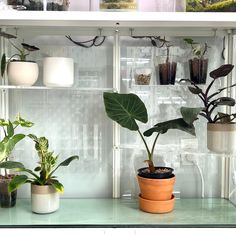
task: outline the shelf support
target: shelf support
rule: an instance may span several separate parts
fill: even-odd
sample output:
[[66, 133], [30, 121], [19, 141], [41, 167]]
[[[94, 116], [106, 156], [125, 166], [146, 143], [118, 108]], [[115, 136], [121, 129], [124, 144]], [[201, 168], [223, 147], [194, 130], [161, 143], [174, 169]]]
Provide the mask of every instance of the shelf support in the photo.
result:
[[[113, 198], [120, 198], [120, 147], [120, 127], [117, 123], [113, 122]], [[120, 90], [120, 41], [119, 30], [115, 30], [114, 38], [113, 53], [113, 87], [115, 92], [119, 92]]]

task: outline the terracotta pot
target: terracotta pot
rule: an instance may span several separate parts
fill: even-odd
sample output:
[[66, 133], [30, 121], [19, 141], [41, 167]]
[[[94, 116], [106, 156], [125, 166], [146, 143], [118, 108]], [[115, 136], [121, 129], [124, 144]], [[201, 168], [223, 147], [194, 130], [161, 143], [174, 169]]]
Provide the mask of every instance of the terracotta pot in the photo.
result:
[[4, 179], [6, 178], [0, 178], [0, 204], [2, 208], [7, 208], [14, 207], [16, 205], [17, 191], [18, 190], [16, 190], [12, 192], [8, 192], [8, 185], [12, 178]]
[[220, 123], [208, 123], [207, 126], [207, 148], [212, 151], [218, 153], [232, 153], [236, 151], [236, 144], [235, 146], [236, 140], [236, 123], [226, 123], [228, 124]]
[[14, 85], [27, 86], [32, 86], [37, 80], [39, 71], [37, 63], [33, 62], [21, 61], [11, 61], [8, 66], [7, 73], [8, 73], [8, 77], [10, 84]]
[[59, 193], [52, 187], [54, 186], [48, 185], [42, 186], [31, 184], [31, 197], [32, 211], [36, 213], [42, 214], [54, 212], [59, 208]]
[[144, 198], [150, 200], [157, 201], [170, 200], [172, 196], [173, 189], [175, 181], [175, 176], [171, 177], [173, 178], [165, 179], [153, 179], [145, 178], [138, 176], [137, 176], [141, 194], [142, 198]]
[[141, 196], [141, 193], [139, 196], [139, 208], [144, 211], [150, 213], [166, 213], [170, 212], [174, 209], [175, 199], [174, 195], [172, 195], [170, 200], [162, 201], [155, 201], [146, 199]]

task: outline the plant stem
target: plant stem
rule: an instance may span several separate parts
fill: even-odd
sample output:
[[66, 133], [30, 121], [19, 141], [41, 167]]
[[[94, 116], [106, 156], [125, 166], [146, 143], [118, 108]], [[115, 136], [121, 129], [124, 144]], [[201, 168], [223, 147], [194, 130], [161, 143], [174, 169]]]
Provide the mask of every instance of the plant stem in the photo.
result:
[[149, 157], [149, 160], [153, 161], [153, 155], [155, 146], [158, 138], [160, 134], [161, 133], [158, 133], [154, 141], [151, 152], [151, 160]]
[[151, 153], [144, 138], [142, 134], [138, 128], [138, 133], [139, 133], [145, 145], [148, 155], [149, 161], [150, 159]]

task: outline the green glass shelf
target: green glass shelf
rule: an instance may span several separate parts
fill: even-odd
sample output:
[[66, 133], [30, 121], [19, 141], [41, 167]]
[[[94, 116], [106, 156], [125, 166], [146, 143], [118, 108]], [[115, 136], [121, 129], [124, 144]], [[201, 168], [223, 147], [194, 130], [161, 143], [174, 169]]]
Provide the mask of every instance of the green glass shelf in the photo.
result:
[[223, 199], [180, 199], [176, 200], [176, 205], [173, 212], [166, 214], [151, 214], [143, 212], [138, 209], [138, 203], [134, 200], [112, 199], [61, 199], [61, 205], [59, 210], [55, 213], [42, 215], [33, 213], [31, 211], [30, 199], [18, 199], [16, 207], [12, 208], [0, 208], [0, 228], [29, 227], [71, 227], [69, 228], [78, 227], [78, 228], [85, 227], [236, 227], [236, 207], [228, 201]]

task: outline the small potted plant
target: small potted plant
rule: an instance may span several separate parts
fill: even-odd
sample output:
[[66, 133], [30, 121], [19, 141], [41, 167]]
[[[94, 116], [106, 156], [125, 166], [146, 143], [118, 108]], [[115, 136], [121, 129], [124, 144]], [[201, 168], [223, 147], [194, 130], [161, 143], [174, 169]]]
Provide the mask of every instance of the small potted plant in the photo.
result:
[[208, 60], [209, 59], [205, 58], [205, 55], [209, 47], [208, 47], [207, 43], [201, 44], [194, 41], [193, 39], [189, 38], [185, 38], [184, 40], [187, 44], [191, 46], [192, 51], [193, 55], [193, 58], [189, 60], [190, 79], [196, 84], [204, 84], [206, 83], [208, 64]]
[[[147, 123], [148, 119], [147, 110], [145, 105], [137, 95], [133, 94], [127, 94], [111, 93], [105, 92], [103, 95], [106, 112], [109, 118], [121, 125], [121, 126], [130, 130], [138, 132], [143, 142], [147, 152], [147, 157], [145, 161], [149, 166], [138, 170], [138, 176], [137, 174], [140, 189], [139, 202], [139, 206], [141, 210], [152, 213], [165, 213], [173, 210], [175, 198], [172, 192], [175, 180], [175, 176], [172, 168], [160, 166], [154, 166], [154, 159], [153, 161], [155, 146], [159, 135], [165, 133], [170, 129], [178, 129], [195, 136], [195, 131], [193, 123], [201, 109], [202, 108], [190, 108], [182, 107], [181, 110], [182, 118], [175, 119], [156, 124], [155, 126], [147, 130], [142, 134], [136, 121]], [[157, 134], [151, 148], [148, 145], [144, 136], [149, 137], [154, 133]]]
[[236, 86], [236, 84], [229, 86], [221, 88], [211, 93], [210, 94], [211, 89], [214, 84], [219, 78], [227, 76], [232, 70], [234, 66], [230, 64], [225, 64], [214, 70], [209, 73], [212, 80], [204, 92], [197, 84], [192, 81], [188, 79], [183, 79], [182, 81], [190, 82], [192, 86], [188, 87], [189, 91], [196, 96], [198, 96], [203, 103], [203, 107], [199, 115], [203, 117], [208, 121], [207, 126], [207, 146], [209, 150], [219, 153], [225, 153], [234, 152], [236, 149], [235, 141], [236, 143], [236, 123], [232, 122], [236, 118], [236, 114], [226, 114], [215, 110], [222, 106], [229, 106], [231, 107], [235, 105], [235, 99], [228, 97], [219, 97], [218, 95], [225, 90], [232, 87]]
[[[165, 37], [163, 39], [159, 37], [158, 38], [159, 42], [160, 40], [160, 44], [159, 48], [163, 48], [164, 46], [166, 53], [166, 55], [156, 57], [156, 63], [155, 61], [156, 67], [156, 73], [160, 72], [159, 73], [159, 77], [160, 83], [162, 85], [166, 85], [170, 84], [174, 85], [175, 83], [177, 66], [176, 57], [171, 55], [170, 54], [170, 49], [173, 45], [172, 46], [171, 42], [166, 40]], [[157, 46], [157, 45], [153, 39], [152, 42], [153, 46]]]
[[62, 166], [67, 166], [74, 160], [79, 159], [79, 156], [72, 156], [57, 165], [58, 155], [55, 155], [53, 151], [49, 151], [49, 145], [48, 140], [44, 137], [39, 137], [39, 138], [32, 134], [28, 135], [35, 143], [35, 148], [38, 154], [39, 158], [38, 164], [34, 170], [27, 169], [22, 163], [18, 162], [8, 161], [0, 164], [0, 167], [8, 169], [13, 169], [19, 172], [24, 172], [32, 175], [29, 177], [25, 175], [18, 175], [13, 178], [9, 184], [8, 189], [9, 192], [13, 192], [24, 183], [31, 183], [31, 197], [32, 211], [36, 213], [42, 214], [54, 212], [59, 208], [59, 193], [63, 193], [64, 189], [63, 185], [59, 182], [54, 174], [57, 169]]
[[[18, 115], [15, 121], [11, 122], [10, 120], [0, 119], [0, 127], [2, 128], [4, 136], [2, 140], [0, 142], [0, 164], [3, 164], [8, 161], [13, 150], [16, 144], [24, 138], [25, 138], [25, 134], [19, 133], [15, 134], [15, 130], [16, 130], [18, 126], [24, 127], [28, 128], [33, 126], [33, 123], [25, 120]], [[1, 207], [6, 207], [4, 208], [16, 206], [15, 205], [16, 203], [17, 191], [15, 190], [11, 192], [8, 192], [8, 186], [9, 182], [13, 179], [15, 175], [8, 173], [6, 169], [4, 169], [4, 175], [0, 175], [0, 201]]]
[[[5, 52], [2, 56], [1, 61], [1, 76], [3, 77], [4, 74], [7, 68], [7, 71], [8, 77], [10, 84], [14, 85], [31, 86], [37, 81], [39, 71], [37, 63], [34, 61], [28, 61], [27, 58], [30, 52], [39, 50], [40, 49], [36, 47], [25, 43], [21, 43], [21, 47], [16, 46], [13, 42], [9, 39], [10, 44], [19, 52], [10, 57], [9, 60], [6, 60], [6, 56]], [[14, 59], [17, 57], [19, 59]]]

